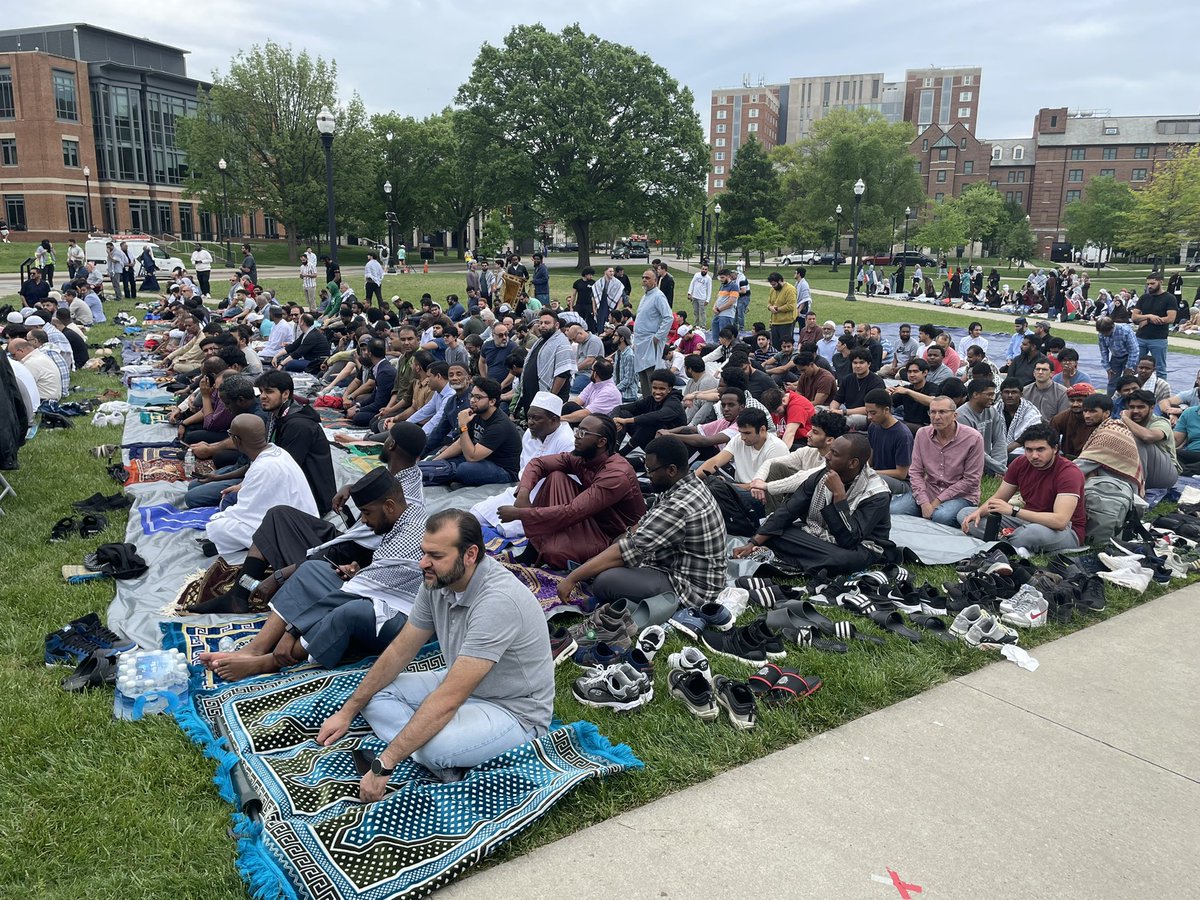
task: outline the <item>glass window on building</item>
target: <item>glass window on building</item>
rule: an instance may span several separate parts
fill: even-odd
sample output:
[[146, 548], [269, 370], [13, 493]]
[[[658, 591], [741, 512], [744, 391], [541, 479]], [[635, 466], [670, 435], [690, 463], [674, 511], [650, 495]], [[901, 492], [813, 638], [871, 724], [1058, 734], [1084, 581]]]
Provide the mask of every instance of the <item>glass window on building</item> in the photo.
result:
[[147, 178], [141, 109], [137, 89], [100, 84], [92, 87], [93, 120], [96, 139], [98, 178], [108, 180], [145, 182]]
[[1099, 172], [1099, 177], [1108, 177], [1112, 178], [1115, 177], [1115, 169], [1109, 168], [1105, 169], [1101, 169]]
[[150, 233], [153, 229], [150, 214], [149, 200], [129, 200], [130, 224], [133, 233]]
[[180, 237], [185, 240], [194, 240], [195, 234], [193, 219], [193, 208], [191, 204], [185, 203], [179, 203]]
[[216, 239], [215, 224], [215, 217], [213, 213], [209, 212], [202, 212], [199, 217], [200, 223], [200, 240], [211, 242]]
[[964, 162], [964, 168], [963, 170], [964, 174], [973, 174], [973, 160], [968, 160]]
[[1134, 168], [1132, 171], [1131, 180], [1136, 182], [1141, 181], [1145, 181], [1147, 176], [1147, 168]]
[[947, 180], [947, 174], [946, 170], [942, 169], [937, 171], [936, 176], [936, 182], [941, 183], [945, 183]]
[[103, 214], [104, 227], [107, 233], [112, 234], [119, 232], [119, 223], [117, 202], [115, 198], [103, 198], [103, 202], [102, 206]]
[[1083, 181], [1083, 169], [1071, 169], [1068, 173], [1068, 182], [1079, 183]]
[[75, 140], [63, 139], [62, 143], [63, 163], [65, 167], [72, 168], [78, 168], [81, 166], [80, 159], [80, 147], [79, 142]]
[[263, 219], [264, 227], [264, 237], [272, 239], [278, 238], [278, 228], [276, 220], [271, 216], [264, 213]]
[[52, 75], [55, 103], [55, 115], [58, 120], [75, 122], [79, 121], [75, 73], [54, 69]]
[[0, 67], [0, 119], [15, 119], [15, 107], [12, 74], [10, 67]]
[[720, 178], [716, 178], [713, 183], [715, 188], [723, 188], [725, 184], [724, 179]]
[[87, 197], [67, 196], [66, 202], [68, 225], [70, 231], [87, 233], [88, 229], [87, 214]]
[[936, 203], [940, 203], [944, 201], [945, 194], [941, 192], [935, 193], [934, 199]]
[[991, 151], [992, 161], [1000, 161], [1002, 158], [1003, 148], [999, 146], [994, 146]]
[[1081, 190], [1070, 190], [1066, 192], [1066, 203], [1078, 202], [1081, 198]]
[[1024, 155], [1024, 150], [1023, 146], [1015, 146], [1012, 152], [1012, 156], [1013, 160], [1022, 160]]
[[173, 220], [174, 218], [171, 202], [155, 201], [154, 206], [156, 229], [158, 233], [166, 235], [173, 234], [174, 230]]
[[931, 90], [922, 90], [920, 95], [918, 111], [918, 126], [926, 126], [932, 124], [933, 118], [934, 92]]
[[947, 76], [942, 79], [940, 112], [939, 113], [939, 124], [944, 125], [950, 124], [950, 113], [953, 97], [953, 77]]
[[1086, 159], [1086, 148], [1071, 148], [1070, 157], [1071, 161], [1081, 161]]
[[1149, 147], [1136, 147], [1134, 151], [1134, 159], [1149, 159]]
[[1010, 191], [1005, 194], [1006, 203], [1014, 203], [1019, 205], [1023, 205], [1023, 191]]
[[1103, 148], [1102, 157], [1105, 160], [1117, 160], [1117, 147], [1107, 147]]
[[938, 149], [938, 161], [946, 161], [948, 158], [948, 148], [944, 147]]
[[0, 138], [0, 165], [7, 166], [18, 166], [18, 158], [17, 147], [15, 138]]
[[758, 131], [758, 123], [751, 122], [747, 126], [747, 130], [750, 134]]
[[4, 217], [11, 231], [27, 231], [25, 200], [23, 195], [4, 195]]
[[716, 118], [719, 120], [723, 120], [727, 118], [727, 110], [719, 109], [716, 114]]

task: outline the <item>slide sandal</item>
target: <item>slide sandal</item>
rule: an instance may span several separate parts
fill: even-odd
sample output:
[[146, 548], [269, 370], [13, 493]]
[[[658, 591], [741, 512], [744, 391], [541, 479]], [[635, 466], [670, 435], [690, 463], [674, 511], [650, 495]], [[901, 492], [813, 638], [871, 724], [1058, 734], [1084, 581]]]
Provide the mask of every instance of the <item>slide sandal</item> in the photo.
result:
[[956, 643], [957, 639], [949, 633], [945, 621], [939, 617], [922, 613], [911, 613], [908, 618], [918, 627], [928, 632], [934, 637], [947, 643]]
[[778, 679], [764, 699], [771, 705], [779, 705], [796, 699], [800, 699], [810, 696], [819, 690], [823, 683], [820, 678], [812, 677], [806, 678], [795, 672], [789, 671]]
[[747, 684], [756, 695], [761, 696], [767, 694], [788, 670], [783, 669], [773, 663], [768, 663], [747, 679]]
[[75, 516], [69, 516], [61, 519], [53, 525], [49, 540], [51, 542], [62, 542], [78, 532], [78, 524]]
[[834, 627], [832, 635], [842, 640], [856, 640], [861, 642], [877, 644], [881, 646], [885, 644], [884, 640], [871, 635], [860, 633], [852, 622], [846, 621], [838, 621], [833, 623]]
[[767, 625], [776, 629], [791, 628], [814, 627], [824, 634], [833, 634], [834, 624], [831, 620], [818, 611], [809, 600], [790, 602], [769, 612], [766, 618]]
[[899, 613], [893, 612], [889, 613], [881, 612], [876, 612], [869, 617], [879, 626], [892, 633], [903, 637], [913, 643], [919, 643], [922, 639], [920, 634], [904, 625], [903, 620]]
[[66, 692], [79, 692], [114, 684], [116, 680], [117, 658], [110, 649], [101, 649], [95, 651], [81, 662], [72, 674], [63, 679], [61, 686]]
[[107, 519], [103, 515], [97, 514], [83, 515], [79, 528], [80, 535], [85, 538], [93, 537], [104, 531], [108, 525]]
[[644, 599], [634, 600], [629, 600], [629, 611], [636, 627], [640, 631], [651, 625], [664, 625], [680, 609], [680, 599], [674, 593], [662, 593]]
[[785, 639], [793, 642], [802, 648], [809, 647], [816, 650], [827, 652], [844, 653], [848, 652], [848, 646], [843, 642], [827, 640], [817, 636], [817, 630], [812, 626], [804, 626], [797, 628], [788, 626], [781, 631]]

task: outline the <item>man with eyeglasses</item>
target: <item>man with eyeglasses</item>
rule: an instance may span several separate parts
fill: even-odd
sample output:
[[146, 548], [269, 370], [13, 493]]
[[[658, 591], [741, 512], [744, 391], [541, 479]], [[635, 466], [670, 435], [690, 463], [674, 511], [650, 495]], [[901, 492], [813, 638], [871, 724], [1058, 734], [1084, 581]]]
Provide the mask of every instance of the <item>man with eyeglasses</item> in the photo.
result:
[[958, 424], [956, 404], [950, 397], [937, 396], [931, 399], [929, 410], [931, 424], [920, 428], [916, 433], [908, 475], [912, 489], [910, 493], [895, 496], [891, 504], [891, 515], [920, 516], [942, 525], [957, 526], [959, 511], [979, 505], [981, 479], [985, 464], [985, 453], [982, 435], [975, 429]]
[[444, 466], [432, 466], [432, 462], [449, 463], [451, 477], [438, 476], [438, 481], [448, 480], [471, 486], [494, 484], [508, 484], [516, 480], [521, 451], [521, 434], [512, 420], [499, 409], [501, 390], [499, 382], [489, 378], [476, 378], [472, 383], [469, 408], [458, 413], [457, 422], [459, 436], [455, 441], [437, 454], [433, 461], [420, 463], [423, 472], [441, 470]]
[[479, 368], [481, 377], [494, 377], [498, 380], [504, 377], [507, 369], [507, 360], [513, 349], [513, 345], [510, 339], [510, 331], [508, 326], [502, 322], [497, 322], [491, 328], [491, 337], [483, 343]]

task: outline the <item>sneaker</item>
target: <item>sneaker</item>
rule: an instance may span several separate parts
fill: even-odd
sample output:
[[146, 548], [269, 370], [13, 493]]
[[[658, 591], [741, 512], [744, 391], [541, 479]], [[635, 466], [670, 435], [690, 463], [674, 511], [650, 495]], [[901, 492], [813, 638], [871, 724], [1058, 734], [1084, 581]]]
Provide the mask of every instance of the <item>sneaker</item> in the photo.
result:
[[92, 655], [96, 650], [107, 650], [85, 633], [68, 624], [57, 631], [47, 635], [45, 641], [44, 660], [45, 666], [66, 665], [75, 666]]
[[1057, 588], [1058, 584], [1048, 586], [1044, 592], [1031, 583], [1024, 586], [1015, 594], [1011, 598], [1000, 601], [999, 606], [999, 612], [1004, 613], [1010, 612], [1030, 599], [1043, 600]]
[[1110, 571], [1115, 571], [1123, 569], [1136, 569], [1142, 566], [1144, 559], [1141, 555], [1111, 554], [1100, 552], [1098, 557]]
[[751, 626], [722, 631], [703, 631], [700, 638], [701, 643], [713, 652], [752, 666], [760, 666], [767, 661], [767, 650], [765, 637]]
[[688, 711], [702, 720], [707, 721], [715, 720], [720, 713], [716, 702], [712, 682], [698, 671], [673, 670], [668, 674], [669, 691], [672, 696], [681, 701]]
[[934, 586], [929, 583], [918, 587], [908, 586], [904, 588], [893, 588], [887, 595], [885, 599], [891, 602], [896, 610], [906, 613], [918, 612], [927, 606], [934, 607], [941, 604], [944, 610], [944, 600]]
[[552, 660], [555, 666], [573, 657], [578, 648], [578, 644], [566, 629], [560, 626], [552, 630], [550, 634], [550, 643]]
[[625, 663], [594, 671], [577, 679], [572, 686], [572, 694], [580, 704], [594, 708], [604, 708], [616, 711], [629, 711], [645, 705], [653, 699], [653, 681]]
[[694, 610], [705, 622], [708, 629], [720, 631], [726, 631], [733, 627], [734, 619], [728, 608], [717, 602], [707, 602]]
[[757, 712], [756, 698], [747, 683], [732, 680], [723, 676], [717, 676], [715, 683], [716, 703], [725, 710], [733, 727], [739, 730], [752, 730], [756, 724]]
[[1145, 592], [1155, 574], [1150, 570], [1139, 566], [1135, 568], [1124, 568], [1113, 571], [1100, 572], [1098, 577], [1123, 587], [1127, 587], [1135, 590], [1139, 593]]
[[635, 645], [645, 656], [648, 660], [652, 661], [657, 653], [663, 648], [666, 640], [666, 631], [661, 625], [651, 625], [643, 629], [636, 641]]
[[97, 614], [91, 613], [70, 622], [72, 626], [99, 645], [116, 653], [129, 652], [138, 649], [136, 642], [120, 637], [101, 623]]
[[695, 608], [685, 606], [679, 609], [669, 620], [671, 625], [677, 630], [695, 640], [699, 640], [707, 625], [706, 621]]
[[624, 652], [620, 657], [620, 662], [628, 664], [638, 671], [652, 678], [654, 673], [654, 668], [652, 659], [642, 650], [638, 647], [634, 646]]
[[961, 583], [947, 583], [943, 585], [947, 593], [946, 604], [946, 611], [951, 614], [956, 614], [972, 606], [994, 608], [998, 602], [995, 583], [990, 575], [969, 575]]
[[712, 677], [710, 665], [708, 660], [701, 650], [691, 646], [683, 648], [680, 652], [671, 654], [668, 658], [668, 665], [671, 670], [678, 670], [686, 673], [697, 672], [711, 683]]
[[965, 637], [969, 630], [985, 616], [980, 605], [972, 605], [959, 611], [949, 628], [949, 633], [957, 637]]
[[628, 608], [628, 601], [622, 598], [597, 608], [588, 618], [567, 628], [570, 634], [580, 646], [602, 641], [623, 650], [630, 646], [637, 631]]
[[615, 648], [603, 640], [590, 644], [579, 645], [574, 655], [574, 663], [586, 669], [603, 669], [621, 662], [624, 654], [622, 648]]
[[786, 652], [784, 640], [781, 634], [772, 629], [766, 624], [765, 617], [759, 617], [745, 627], [755, 631], [762, 637], [765, 651], [768, 659], [782, 659], [786, 657]]
[[971, 647], [992, 646], [1007, 644], [1017, 644], [1018, 636], [1015, 630], [1004, 625], [992, 616], [984, 614], [978, 622], [971, 626], [965, 637], [965, 642]]
[[1002, 615], [1001, 621], [1006, 624], [1028, 628], [1040, 627], [1045, 626], [1050, 603], [1039, 592], [1031, 590], [1026, 594], [1027, 588], [1023, 588], [1011, 601], [1005, 601], [1011, 608]]
[[1106, 608], [1106, 597], [1104, 587], [1104, 582], [1099, 576], [1083, 576], [1069, 581], [1078, 594], [1078, 605], [1091, 612], [1100, 612]]
[[1012, 565], [1006, 553], [997, 547], [989, 550], [983, 551], [957, 565], [956, 572], [961, 576], [966, 576], [972, 574], [1000, 574], [1008, 576], [1012, 574], [1013, 570]]

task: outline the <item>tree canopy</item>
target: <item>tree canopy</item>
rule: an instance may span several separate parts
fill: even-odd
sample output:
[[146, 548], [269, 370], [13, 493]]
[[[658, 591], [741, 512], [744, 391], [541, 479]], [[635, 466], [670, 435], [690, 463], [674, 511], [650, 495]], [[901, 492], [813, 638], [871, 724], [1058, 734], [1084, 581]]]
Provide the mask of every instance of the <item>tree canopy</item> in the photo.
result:
[[1168, 256], [1178, 251], [1181, 245], [1200, 235], [1200, 146], [1188, 149], [1174, 148], [1172, 158], [1163, 161], [1152, 171], [1148, 184], [1140, 191], [1135, 192], [1132, 206], [1127, 214], [1119, 242], [1126, 248], [1148, 256]]
[[642, 224], [661, 232], [674, 231], [701, 202], [708, 155], [692, 94], [649, 57], [584, 31], [575, 24], [556, 34], [539, 25], [515, 26], [499, 48], [485, 43], [457, 96], [465, 138], [486, 151], [491, 181], [513, 204], [523, 199], [570, 226], [579, 242], [579, 266], [590, 263], [591, 226], [605, 220]]
[[[748, 236], [759, 231], [756, 221], [761, 218], [774, 222], [778, 220], [782, 204], [782, 195], [777, 171], [758, 140], [753, 136], [737, 150], [724, 191], [720, 196], [726, 233], [732, 236]], [[743, 243], [744, 250], [758, 249]]]
[[1095, 177], [1088, 183], [1082, 199], [1067, 205], [1064, 211], [1064, 220], [1069, 241], [1078, 248], [1090, 243], [1102, 248], [1115, 246], [1127, 224], [1128, 214], [1134, 203], [1134, 191], [1127, 185], [1110, 176]]

